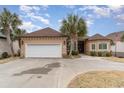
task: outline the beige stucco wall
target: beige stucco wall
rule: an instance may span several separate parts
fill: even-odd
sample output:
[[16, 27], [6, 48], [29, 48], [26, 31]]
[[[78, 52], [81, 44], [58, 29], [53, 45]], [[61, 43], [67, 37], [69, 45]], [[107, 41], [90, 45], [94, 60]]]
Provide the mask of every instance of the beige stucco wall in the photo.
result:
[[[110, 40], [98, 40], [88, 41], [87, 39], [86, 48], [86, 52], [88, 55], [90, 51], [97, 51], [95, 52], [102, 51], [106, 51], [110, 52], [111, 50]], [[99, 44], [101, 43], [106, 43], [107, 45], [107, 49], [99, 49]], [[95, 50], [92, 50], [92, 44], [95, 44]]]
[[13, 42], [13, 47], [15, 55], [16, 54], [18, 54], [19, 47], [19, 43], [18, 40], [17, 40]]
[[21, 57], [25, 57], [25, 48], [26, 44], [61, 44], [62, 46], [62, 55], [66, 55], [67, 54], [66, 43], [66, 39], [68, 38], [64, 37], [38, 37], [40, 38], [36, 37], [34, 38], [21, 38]]
[[6, 39], [4, 39], [0, 38], [0, 55], [4, 52], [8, 52], [10, 54], [11, 53], [10, 50], [9, 46]]

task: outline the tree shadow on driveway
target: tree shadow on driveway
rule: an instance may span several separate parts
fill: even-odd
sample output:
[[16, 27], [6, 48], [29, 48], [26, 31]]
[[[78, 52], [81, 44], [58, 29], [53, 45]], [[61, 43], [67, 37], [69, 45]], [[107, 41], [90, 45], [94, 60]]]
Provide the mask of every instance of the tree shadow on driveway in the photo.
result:
[[26, 74], [48, 74], [48, 71], [49, 73], [52, 69], [57, 68], [59, 68], [61, 66], [60, 63], [56, 62], [57, 63], [46, 64], [46, 65], [42, 67], [34, 68], [23, 71], [19, 73], [14, 74], [14, 76], [18, 76]]

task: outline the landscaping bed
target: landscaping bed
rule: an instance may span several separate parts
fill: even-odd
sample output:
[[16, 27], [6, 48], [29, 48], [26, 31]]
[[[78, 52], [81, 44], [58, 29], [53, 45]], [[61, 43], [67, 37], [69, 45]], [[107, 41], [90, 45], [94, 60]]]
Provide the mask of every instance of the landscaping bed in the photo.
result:
[[72, 56], [66, 55], [64, 56], [63, 57], [63, 58], [68, 59], [70, 59], [81, 58], [81, 55], [74, 55]]
[[10, 58], [0, 59], [0, 64], [8, 63], [8, 62], [18, 59], [20, 57], [8, 57]]
[[115, 62], [119, 62], [124, 63], [124, 58], [112, 57], [105, 57], [107, 58], [102, 58], [108, 60]]
[[124, 87], [124, 71], [92, 71], [90, 72], [86, 72], [88, 73], [81, 74], [77, 76], [69, 83], [68, 87], [71, 88], [119, 88]]

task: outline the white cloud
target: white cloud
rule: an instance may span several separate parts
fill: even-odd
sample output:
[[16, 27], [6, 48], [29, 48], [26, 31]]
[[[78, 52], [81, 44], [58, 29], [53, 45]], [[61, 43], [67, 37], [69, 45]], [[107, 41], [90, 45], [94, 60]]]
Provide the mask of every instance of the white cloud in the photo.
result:
[[117, 21], [116, 25], [121, 26], [123, 26], [124, 24], [124, 23], [118, 22]]
[[37, 15], [33, 13], [27, 13], [27, 16], [31, 18], [31, 20], [35, 21], [33, 20], [37, 21], [35, 20], [42, 22], [44, 24], [49, 25], [50, 24], [49, 20], [44, 18], [41, 16]]
[[[83, 6], [79, 8], [79, 11], [82, 11], [84, 12], [88, 10], [91, 11], [91, 14], [94, 15], [96, 18], [100, 18], [100, 17], [110, 17], [119, 13], [121, 13], [123, 9], [124, 10], [124, 6], [121, 5], [115, 5], [113, 6], [113, 5], [108, 5], [108, 6], [94, 6], [94, 5], [92, 5], [91, 6], [89, 5], [89, 6]], [[96, 16], [95, 15], [96, 15]]]
[[91, 19], [87, 19], [86, 22], [87, 26], [90, 27], [93, 23], [94, 25], [94, 21]]
[[44, 14], [44, 15], [49, 18], [50, 18], [50, 15], [47, 13]]
[[59, 19], [58, 22], [58, 23], [60, 27], [62, 23], [62, 19]]
[[110, 15], [110, 10], [108, 8], [104, 8], [94, 7], [94, 13], [98, 14], [98, 16], [109, 17]]
[[70, 9], [74, 9], [76, 7], [73, 5], [65, 5], [65, 7]]
[[121, 21], [124, 21], [124, 14], [119, 14], [121, 15], [117, 15], [115, 18]]
[[61, 23], [62, 21], [62, 19], [59, 19], [58, 22]]
[[36, 6], [31, 7], [35, 10], [39, 11], [40, 9], [40, 7]]
[[48, 19], [46, 19], [41, 16], [32, 15], [31, 17], [34, 19], [41, 21], [43, 24], [49, 25], [49, 23], [50, 23]]
[[[40, 7], [38, 6], [20, 6], [20, 10], [24, 12], [21, 13], [24, 15], [21, 15], [21, 19], [23, 17], [31, 19], [33, 21], [39, 21], [44, 24], [49, 25], [50, 24], [49, 19], [47, 19], [43, 17], [40, 15], [38, 15], [40, 14], [36, 12], [40, 10]], [[46, 14], [47, 17], [50, 17], [50, 15]], [[45, 7], [47, 6], [42, 6]], [[33, 12], [33, 10], [34, 10], [34, 11]]]
[[97, 17], [109, 17], [110, 15], [110, 9], [106, 7], [92, 6], [87, 6], [79, 8], [80, 11], [91, 10], [95, 15], [96, 13]]
[[32, 7], [24, 5], [21, 5], [20, 8], [21, 11], [26, 12], [31, 12], [32, 11]]
[[121, 12], [123, 10], [124, 6], [122, 5], [108, 5], [107, 7], [113, 12]]
[[87, 13], [83, 16], [86, 17], [86, 22], [88, 26], [92, 25], [93, 24], [93, 20], [96, 18], [108, 17], [116, 21], [116, 25], [120, 25], [118, 26], [123, 25], [124, 25], [124, 16], [123, 12], [124, 8], [124, 5], [109, 5], [105, 6], [83, 6], [78, 9], [80, 12], [81, 10], [84, 15], [85, 11]]
[[93, 15], [91, 14], [87, 14], [88, 19], [89, 18], [93, 18]]
[[19, 27], [26, 30], [29, 32], [35, 31], [36, 30], [41, 29], [41, 27], [33, 24], [32, 22], [28, 21], [29, 22], [24, 21], [22, 26]]
[[34, 10], [36, 12], [40, 10], [47, 10], [48, 8], [48, 6], [47, 5], [37, 6], [39, 5], [35, 6], [28, 5], [30, 6], [26, 5], [21, 5], [20, 8], [20, 10], [26, 13], [32, 12]]
[[41, 9], [46, 10], [47, 10], [49, 6], [47, 5], [43, 5], [42, 4]]

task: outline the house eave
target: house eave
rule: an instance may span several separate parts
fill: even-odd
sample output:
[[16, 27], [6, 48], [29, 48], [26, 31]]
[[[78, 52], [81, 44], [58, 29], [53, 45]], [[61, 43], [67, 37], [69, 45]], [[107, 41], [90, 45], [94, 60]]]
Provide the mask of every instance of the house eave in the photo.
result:
[[18, 38], [36, 38], [49, 37], [65, 37], [66, 38], [68, 36], [21, 36]]

